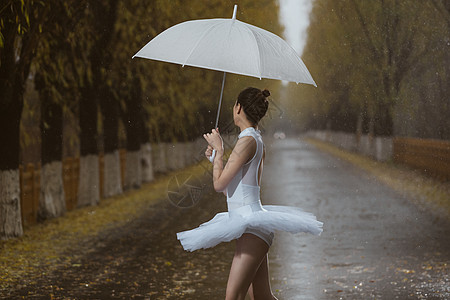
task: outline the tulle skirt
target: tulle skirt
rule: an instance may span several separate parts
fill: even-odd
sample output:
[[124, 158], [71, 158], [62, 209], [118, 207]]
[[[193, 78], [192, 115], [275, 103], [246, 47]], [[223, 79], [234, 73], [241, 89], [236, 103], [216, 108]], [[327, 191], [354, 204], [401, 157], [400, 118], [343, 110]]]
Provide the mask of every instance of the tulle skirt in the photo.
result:
[[186, 251], [194, 251], [203, 248], [211, 248], [222, 242], [228, 242], [238, 238], [244, 233], [247, 228], [255, 228], [265, 232], [284, 231], [292, 233], [306, 232], [316, 235], [321, 235], [323, 223], [316, 220], [315, 216], [296, 207], [289, 206], [267, 205], [261, 205], [260, 202], [255, 205], [246, 205], [229, 212], [222, 212], [217, 214], [210, 220], [200, 225], [197, 228], [177, 233], [177, 237]]

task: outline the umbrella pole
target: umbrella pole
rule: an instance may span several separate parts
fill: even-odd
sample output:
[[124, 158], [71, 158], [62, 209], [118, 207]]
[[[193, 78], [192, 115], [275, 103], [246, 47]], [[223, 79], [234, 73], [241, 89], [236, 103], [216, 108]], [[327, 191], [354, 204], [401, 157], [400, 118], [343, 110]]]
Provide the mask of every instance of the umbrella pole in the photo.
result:
[[221, 91], [220, 96], [218, 110], [217, 114], [216, 119], [215, 127], [213, 128], [217, 128], [218, 126], [219, 117], [220, 113], [221, 106], [223, 95], [224, 87], [226, 76], [226, 72], [224, 72], [222, 83]]

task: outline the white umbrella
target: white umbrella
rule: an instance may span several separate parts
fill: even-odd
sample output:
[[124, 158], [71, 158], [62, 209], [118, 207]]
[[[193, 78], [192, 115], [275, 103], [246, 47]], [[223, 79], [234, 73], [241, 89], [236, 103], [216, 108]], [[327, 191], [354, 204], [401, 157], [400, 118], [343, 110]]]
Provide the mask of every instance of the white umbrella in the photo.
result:
[[235, 5], [232, 19], [209, 19], [188, 21], [172, 26], [155, 37], [133, 56], [173, 63], [216, 70], [224, 72], [215, 129], [218, 124], [225, 80], [226, 72], [261, 78], [275, 79], [316, 85], [312, 77], [303, 62], [292, 47], [287, 44], [282, 38], [270, 32], [249, 24], [236, 20], [237, 5]]

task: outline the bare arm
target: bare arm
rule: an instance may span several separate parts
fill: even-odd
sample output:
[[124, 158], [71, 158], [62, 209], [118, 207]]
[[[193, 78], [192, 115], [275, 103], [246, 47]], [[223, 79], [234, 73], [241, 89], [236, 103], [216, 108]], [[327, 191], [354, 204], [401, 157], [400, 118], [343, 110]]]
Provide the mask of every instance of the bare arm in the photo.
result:
[[[212, 156], [213, 150], [212, 146], [210, 145], [208, 145], [206, 151], [205, 150], [205, 155], [208, 159]], [[227, 196], [227, 192], [225, 188], [223, 191], [223, 193], [226, 197]], [[214, 165], [214, 160], [213, 163]], [[222, 158], [223, 160], [223, 157]]]
[[233, 178], [244, 164], [252, 158], [255, 153], [256, 149], [256, 141], [251, 137], [246, 136], [239, 139], [229, 158], [224, 168], [223, 165], [223, 149], [216, 152], [216, 155], [214, 159], [213, 174], [213, 180], [214, 188], [217, 192], [224, 191]]

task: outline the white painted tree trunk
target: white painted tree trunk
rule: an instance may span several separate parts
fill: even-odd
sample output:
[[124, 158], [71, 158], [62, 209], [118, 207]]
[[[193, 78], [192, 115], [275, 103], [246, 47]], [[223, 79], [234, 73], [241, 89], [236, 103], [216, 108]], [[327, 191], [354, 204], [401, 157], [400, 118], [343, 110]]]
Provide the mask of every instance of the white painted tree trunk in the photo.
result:
[[207, 148], [207, 144], [206, 140], [202, 137], [203, 138], [197, 138], [195, 141], [195, 146], [194, 144], [195, 152], [195, 160], [196, 162], [204, 160], [206, 157], [204, 153], [205, 152]]
[[154, 173], [158, 173], [165, 172], [166, 171], [165, 144], [163, 143], [156, 143], [152, 144], [152, 163], [153, 171]]
[[104, 168], [103, 197], [109, 197], [114, 196], [122, 193], [121, 173], [120, 162], [120, 158], [119, 151], [115, 150], [114, 152], [110, 153], [106, 153], [104, 156]]
[[178, 167], [177, 156], [176, 149], [177, 151], [176, 144], [177, 143], [167, 143], [166, 148], [166, 153], [167, 169], [170, 171], [176, 170]]
[[89, 155], [80, 157], [80, 163], [78, 195], [78, 201], [77, 206], [79, 207], [91, 205], [98, 205], [100, 198], [99, 188], [100, 190], [99, 166], [98, 155]]
[[185, 167], [186, 166], [185, 157], [185, 143], [179, 142], [178, 141], [175, 145], [175, 154], [177, 158], [176, 159], [177, 164], [176, 165], [176, 169], [181, 169]]
[[7, 239], [13, 237], [21, 236], [23, 234], [23, 230], [21, 217], [20, 196], [20, 180], [19, 178], [20, 174], [18, 169], [14, 170], [0, 171], [0, 239]]
[[159, 160], [159, 144], [155, 143], [152, 143], [151, 146], [152, 151], [151, 152], [152, 165], [153, 173], [155, 174], [159, 172], [161, 168]]
[[62, 216], [66, 211], [66, 206], [63, 179], [63, 170], [61, 161], [55, 161], [44, 165], [41, 169], [40, 186], [41, 186], [40, 191], [39, 208], [38, 213], [39, 219], [47, 219]]
[[141, 158], [141, 151], [127, 151], [126, 158], [126, 165], [124, 185], [124, 189], [128, 190], [134, 188], [140, 188], [142, 181]]
[[168, 168], [167, 159], [167, 149], [169, 146], [169, 144], [167, 143], [161, 143], [158, 145], [159, 155], [159, 159], [158, 163], [160, 164], [160, 168], [159, 171], [162, 172], [166, 172]]
[[154, 175], [152, 157], [152, 147], [150, 143], [146, 143], [142, 145], [141, 146], [141, 157], [142, 177], [142, 181], [145, 182], [150, 182], [154, 180]]
[[194, 162], [194, 154], [195, 156], [194, 149], [194, 143], [192, 142], [188, 142], [184, 145], [186, 145], [185, 150], [185, 161], [187, 166], [189, 166], [193, 164]]

